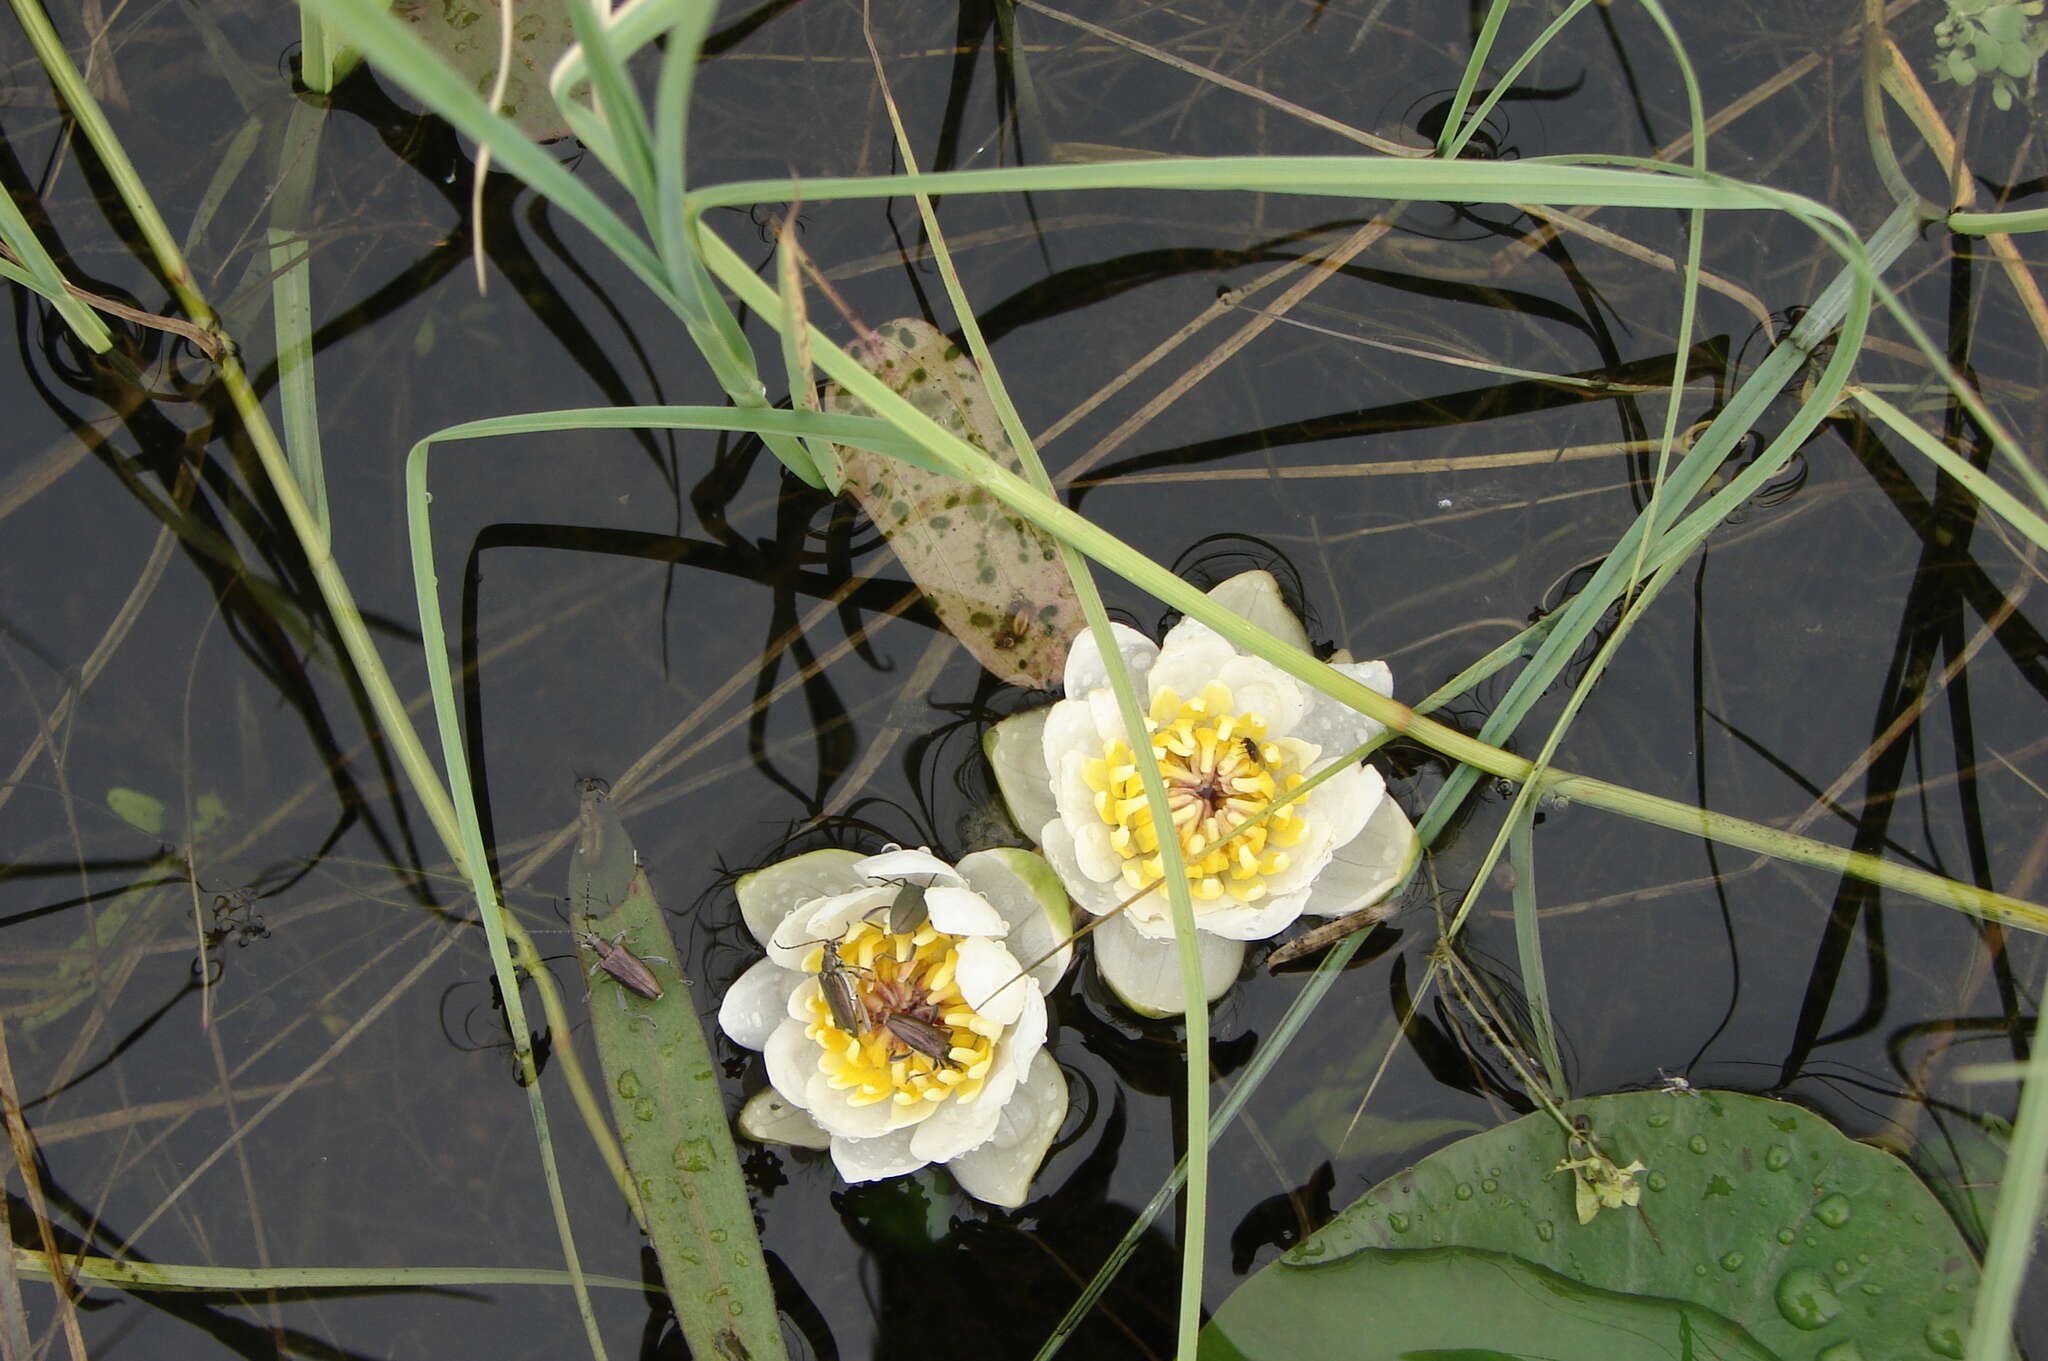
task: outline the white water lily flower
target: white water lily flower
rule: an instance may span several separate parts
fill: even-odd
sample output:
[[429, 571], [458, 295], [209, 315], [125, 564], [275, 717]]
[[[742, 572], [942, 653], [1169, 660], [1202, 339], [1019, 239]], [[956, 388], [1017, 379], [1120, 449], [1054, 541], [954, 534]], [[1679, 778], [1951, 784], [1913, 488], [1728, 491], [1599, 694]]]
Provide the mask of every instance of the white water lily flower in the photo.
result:
[[1048, 1031], [1044, 995], [1071, 961], [1069, 910], [1056, 877], [1040, 857], [1010, 848], [977, 852], [950, 866], [927, 851], [891, 848], [876, 856], [836, 850], [814, 851], [743, 877], [736, 886], [744, 918], [768, 954], [735, 982], [720, 1003], [720, 1026], [735, 1042], [764, 1052], [772, 1091], [749, 1102], [739, 1121], [743, 1134], [765, 1141], [830, 1148], [836, 1168], [849, 1183], [903, 1175], [931, 1164], [948, 1164], [964, 1190], [993, 1205], [1019, 1206], [1066, 1112], [1067, 1089], [1060, 1067], [1041, 1051]]
[[[1405, 878], [1416, 856], [1416, 835], [1376, 770], [1354, 762], [1258, 822], [1253, 816], [1382, 731], [1383, 727], [1187, 617], [1158, 646], [1128, 627], [1113, 626], [1119, 651], [1138, 693], [1186, 868], [1208, 997], [1219, 996], [1235, 977], [1246, 941], [1271, 938], [1302, 915], [1340, 916], [1377, 903]], [[1171, 909], [1164, 891], [1164, 864], [1132, 748], [1093, 634], [1082, 634], [1068, 655], [1065, 700], [1000, 723], [987, 744], [1000, 786], [1021, 828], [1037, 833], [1042, 849], [1075, 901], [1104, 920], [1095, 933], [1098, 969], [1135, 1010], [1157, 1016], [1183, 1010]], [[1269, 573], [1236, 576], [1210, 591], [1211, 597], [1305, 652], [1309, 641]], [[1383, 694], [1391, 694], [1391, 674], [1385, 662], [1341, 663], [1335, 669]]]

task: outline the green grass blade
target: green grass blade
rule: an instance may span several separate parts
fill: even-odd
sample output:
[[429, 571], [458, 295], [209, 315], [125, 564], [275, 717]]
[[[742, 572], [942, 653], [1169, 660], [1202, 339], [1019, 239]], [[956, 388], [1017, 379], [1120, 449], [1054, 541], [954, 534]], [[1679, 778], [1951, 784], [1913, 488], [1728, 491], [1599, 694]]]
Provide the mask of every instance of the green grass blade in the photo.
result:
[[672, 290], [658, 260], [642, 239], [590, 189], [550, 155], [524, 136], [513, 122], [494, 113], [465, 81], [416, 39], [378, 0], [302, 0], [338, 33], [355, 46], [384, 74], [473, 140], [490, 148], [494, 161], [579, 222], [666, 303], [675, 306]]
[[1468, 121], [1466, 113], [1506, 14], [1511, 6], [1511, 0], [1493, 0], [1474, 42], [1447, 110], [1436, 148], [1437, 157], [1446, 161], [1455, 159], [1479, 125], [1483, 112], [1475, 113]]
[[2019, 501], [2017, 497], [1924, 428], [1908, 414], [1874, 392], [1860, 386], [1852, 386], [1847, 394], [1881, 423], [1900, 436], [2036, 546], [2048, 550], [2048, 521]]
[[324, 543], [332, 541], [322, 453], [312, 337], [309, 244], [302, 235], [326, 112], [321, 106], [302, 102], [293, 105], [279, 156], [284, 171], [271, 204], [271, 224], [267, 239], [272, 277], [273, 321], [277, 350], [278, 380], [287, 462]]
[[2002, 212], [1958, 212], [1949, 214], [1943, 223], [1949, 230], [1965, 235], [1989, 235], [2048, 230], [2048, 208]]

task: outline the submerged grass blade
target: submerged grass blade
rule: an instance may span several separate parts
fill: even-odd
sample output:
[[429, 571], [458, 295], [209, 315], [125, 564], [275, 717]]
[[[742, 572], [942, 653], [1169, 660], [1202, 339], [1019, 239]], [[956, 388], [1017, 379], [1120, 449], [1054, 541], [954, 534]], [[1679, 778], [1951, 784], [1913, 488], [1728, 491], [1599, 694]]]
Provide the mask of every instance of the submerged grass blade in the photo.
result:
[[293, 105], [280, 153], [283, 172], [271, 206], [271, 226], [268, 233], [279, 390], [288, 463], [323, 542], [331, 539], [314, 366], [309, 246], [304, 234], [309, 197], [326, 111], [322, 106], [301, 102]]

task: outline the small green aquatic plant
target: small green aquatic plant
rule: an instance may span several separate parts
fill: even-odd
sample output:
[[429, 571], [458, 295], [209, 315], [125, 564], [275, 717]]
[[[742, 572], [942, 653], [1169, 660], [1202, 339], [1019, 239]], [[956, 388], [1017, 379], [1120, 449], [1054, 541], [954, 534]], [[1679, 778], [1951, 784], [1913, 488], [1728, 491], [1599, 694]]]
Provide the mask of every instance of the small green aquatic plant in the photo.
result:
[[2001, 110], [2010, 110], [2025, 85], [2025, 97], [2030, 100], [2036, 81], [2036, 68], [2043, 53], [2048, 51], [2048, 25], [2037, 21], [2043, 10], [2042, 0], [1947, 0], [1947, 14], [1933, 27], [1936, 44], [1944, 55], [1937, 66], [1937, 76], [1967, 87], [1982, 76], [1990, 79], [1993, 102]]

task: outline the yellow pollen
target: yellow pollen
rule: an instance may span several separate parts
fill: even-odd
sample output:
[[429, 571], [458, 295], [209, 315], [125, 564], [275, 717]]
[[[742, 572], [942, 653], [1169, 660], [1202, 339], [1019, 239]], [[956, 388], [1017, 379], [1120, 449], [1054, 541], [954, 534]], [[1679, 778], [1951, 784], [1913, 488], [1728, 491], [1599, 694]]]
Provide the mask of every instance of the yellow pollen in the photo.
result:
[[[887, 1101], [901, 1108], [951, 1099], [970, 1102], [980, 1091], [1004, 1027], [989, 1021], [967, 1005], [956, 983], [959, 937], [939, 933], [926, 922], [913, 933], [892, 934], [883, 923], [860, 919], [835, 943], [843, 977], [851, 982], [859, 1009], [852, 1033], [837, 1025], [822, 987], [811, 989], [805, 1006], [811, 1018], [805, 1034], [819, 1046], [818, 1066], [832, 1088], [847, 1093], [848, 1103], [860, 1107]], [[923, 1024], [926, 1048], [940, 1047], [953, 1067], [891, 1031], [886, 1022], [893, 1013]], [[818, 975], [826, 965], [822, 943], [802, 963], [807, 971]]]
[[[1299, 787], [1305, 776], [1285, 747], [1264, 740], [1266, 725], [1260, 714], [1235, 711], [1228, 686], [1214, 681], [1185, 701], [1169, 687], [1154, 695], [1149, 713], [1150, 744], [1165, 783], [1171, 821], [1195, 901], [1220, 906], [1256, 902], [1269, 894], [1268, 878], [1284, 871], [1292, 860], [1284, 849], [1298, 844], [1307, 833], [1302, 797], [1245, 828], [1247, 821], [1279, 795]], [[1105, 742], [1101, 756], [1087, 760], [1082, 771], [1097, 813], [1109, 827], [1109, 845], [1121, 859], [1120, 878], [1131, 891], [1159, 883], [1164, 876], [1158, 838], [1129, 744], [1113, 739]]]

